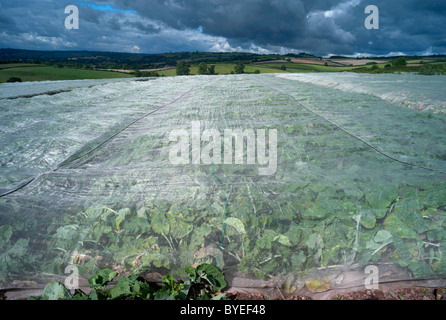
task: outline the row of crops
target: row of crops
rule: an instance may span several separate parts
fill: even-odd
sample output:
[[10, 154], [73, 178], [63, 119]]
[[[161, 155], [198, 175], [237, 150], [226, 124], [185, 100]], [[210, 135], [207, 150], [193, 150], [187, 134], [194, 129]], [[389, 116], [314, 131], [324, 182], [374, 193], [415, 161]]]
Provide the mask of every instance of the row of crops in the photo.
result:
[[[25, 181], [32, 182], [0, 198], [0, 279], [3, 287], [15, 280], [41, 279], [63, 274], [68, 265], [76, 265], [82, 274], [92, 274], [105, 267], [124, 273], [149, 271], [181, 273], [185, 266], [209, 263], [216, 265], [228, 275], [238, 271], [262, 279], [291, 275], [299, 279], [310, 276], [317, 270], [342, 267], [359, 268], [372, 264], [383, 265], [394, 264], [409, 271], [413, 278], [438, 278], [446, 274], [446, 148], [444, 143], [446, 124], [442, 114], [424, 113], [385, 101], [373, 95], [343, 91], [270, 75], [179, 77], [142, 82], [126, 81], [77, 89], [59, 95], [0, 101], [9, 118], [1, 118], [2, 129], [22, 122], [22, 131], [3, 130], [5, 148], [1, 152], [10, 159], [3, 168], [1, 191], [12, 190]], [[227, 129], [277, 130], [277, 171], [272, 175], [258, 175], [259, 163], [172, 164], [168, 157], [173, 145], [168, 136], [174, 130], [191, 131], [192, 122], [200, 122], [201, 130], [212, 129], [222, 133]], [[22, 119], [40, 111], [32, 127]], [[43, 115], [49, 105], [53, 113]], [[201, 141], [202, 151], [207, 141]]]

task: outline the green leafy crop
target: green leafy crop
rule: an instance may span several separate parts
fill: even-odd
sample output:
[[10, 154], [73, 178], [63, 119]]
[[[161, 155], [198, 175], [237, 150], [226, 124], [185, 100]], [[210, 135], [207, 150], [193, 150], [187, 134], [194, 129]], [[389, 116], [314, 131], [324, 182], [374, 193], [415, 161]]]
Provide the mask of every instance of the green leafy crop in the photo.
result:
[[162, 278], [162, 285], [159, 285], [146, 282], [142, 277], [133, 274], [120, 277], [114, 285], [111, 284], [119, 274], [109, 269], [103, 269], [88, 279], [91, 291], [88, 295], [80, 290], [75, 290], [74, 295], [62, 284], [56, 281], [50, 282], [44, 289], [41, 297], [29, 297], [28, 300], [211, 300], [220, 300], [225, 299], [225, 294], [220, 291], [226, 287], [224, 276], [215, 266], [207, 264], [201, 264], [196, 269], [191, 267], [186, 268], [187, 279], [183, 281], [178, 281], [170, 273]]

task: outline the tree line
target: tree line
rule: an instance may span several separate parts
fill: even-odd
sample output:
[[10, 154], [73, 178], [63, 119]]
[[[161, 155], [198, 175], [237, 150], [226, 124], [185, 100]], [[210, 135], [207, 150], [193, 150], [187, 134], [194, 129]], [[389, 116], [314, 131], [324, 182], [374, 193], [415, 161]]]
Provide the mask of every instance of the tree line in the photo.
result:
[[[198, 64], [197, 68], [197, 74], [200, 75], [214, 75], [216, 74], [215, 67], [216, 66], [212, 64], [210, 65], [204, 62], [202, 62]], [[181, 61], [177, 63], [176, 68], [176, 75], [181, 76], [186, 75], [190, 75], [190, 66], [182, 61]], [[234, 70], [230, 73], [237, 74], [243, 74], [244, 72], [245, 66], [243, 62], [237, 62], [235, 66], [234, 65]], [[261, 72], [257, 72], [255, 73], [259, 73]]]

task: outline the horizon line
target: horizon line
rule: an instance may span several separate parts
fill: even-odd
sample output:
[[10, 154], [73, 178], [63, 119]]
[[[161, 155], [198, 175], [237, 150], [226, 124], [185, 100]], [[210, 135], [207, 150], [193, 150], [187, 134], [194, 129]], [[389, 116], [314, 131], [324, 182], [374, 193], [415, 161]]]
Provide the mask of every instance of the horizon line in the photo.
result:
[[421, 57], [442, 56], [446, 56], [446, 53], [413, 54], [406, 54], [401, 52], [395, 53], [388, 53], [387, 55], [371, 54], [367, 53], [359, 54], [360, 53], [352, 54], [329, 54], [320, 56], [315, 54], [303, 51], [298, 53], [289, 52], [285, 54], [277, 53], [257, 53], [246, 51], [231, 51], [233, 52], [223, 51], [218, 52], [212, 51], [169, 51], [154, 53], [139, 53], [124, 51], [109, 51], [88, 49], [78, 50], [50, 49], [28, 49], [12, 48], [9, 47], [5, 48], [0, 48], [0, 50], [16, 50], [40, 52], [81, 52], [104, 53], [115, 53], [133, 55], [160, 55], [164, 54], [187, 53], [198, 53], [221, 54], [232, 54], [236, 53], [243, 54], [251, 54], [255, 55], [264, 56], [272, 55], [281, 56], [305, 54], [313, 56], [319, 58], [331, 59], [333, 57], [360, 58], [360, 59], [369, 58], [377, 58], [400, 57]]

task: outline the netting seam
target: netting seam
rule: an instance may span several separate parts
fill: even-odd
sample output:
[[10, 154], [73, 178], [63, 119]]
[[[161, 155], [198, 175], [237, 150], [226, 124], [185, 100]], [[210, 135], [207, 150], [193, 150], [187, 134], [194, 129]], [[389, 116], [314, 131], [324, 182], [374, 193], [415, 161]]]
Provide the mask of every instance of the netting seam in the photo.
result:
[[[86, 153], [72, 159], [70, 158], [64, 161], [60, 164], [54, 169], [49, 172], [55, 172], [64, 167], [75, 161], [80, 159], [90, 154], [115, 137], [123, 132], [136, 123], [162, 109], [168, 106], [173, 104], [189, 94], [198, 88], [204, 85], [200, 85], [192, 88], [182, 95], [174, 100], [154, 110], [133, 121], [117, 132], [103, 141], [93, 148]], [[31, 183], [42, 174], [28, 180], [22, 184], [12, 190], [6, 192], [0, 195], [0, 199], [1, 198], [16, 192], [22, 189]]]
[[263, 86], [287, 96], [291, 98], [307, 111], [336, 127], [338, 129], [361, 142], [379, 154], [393, 161], [398, 162], [405, 165], [421, 169], [446, 175], [446, 172], [418, 165], [400, 160], [393, 157], [381, 151], [377, 148], [369, 143], [338, 125], [330, 120], [319, 114], [299, 101], [293, 96], [289, 94], [268, 86], [263, 85]]

